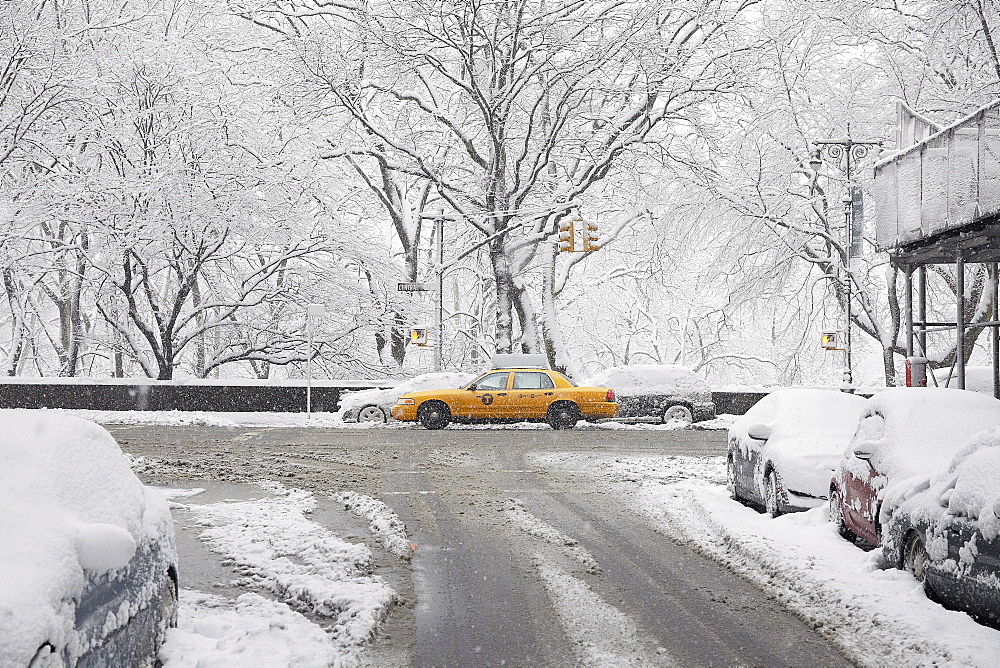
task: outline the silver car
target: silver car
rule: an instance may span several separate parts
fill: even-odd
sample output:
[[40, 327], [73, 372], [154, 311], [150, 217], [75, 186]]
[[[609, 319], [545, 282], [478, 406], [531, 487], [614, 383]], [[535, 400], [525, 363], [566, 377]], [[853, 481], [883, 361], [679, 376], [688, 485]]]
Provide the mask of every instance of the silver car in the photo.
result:
[[420, 375], [404, 381], [393, 387], [382, 389], [370, 389], [343, 394], [340, 404], [339, 414], [341, 421], [349, 423], [369, 423], [384, 424], [392, 420], [391, 409], [400, 395], [411, 392], [446, 389], [464, 386], [476, 378], [475, 374], [456, 372], [440, 372]]

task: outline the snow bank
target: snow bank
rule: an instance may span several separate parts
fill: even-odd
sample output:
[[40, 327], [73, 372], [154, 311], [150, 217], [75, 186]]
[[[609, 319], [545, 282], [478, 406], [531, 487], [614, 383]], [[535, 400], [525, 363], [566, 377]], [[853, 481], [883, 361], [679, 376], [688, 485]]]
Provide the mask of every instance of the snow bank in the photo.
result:
[[380, 577], [373, 575], [372, 554], [365, 545], [348, 543], [306, 516], [315, 509], [315, 499], [307, 492], [270, 485], [269, 489], [277, 496], [257, 500], [186, 506], [198, 523], [207, 527], [201, 536], [213, 549], [231, 559], [245, 576], [240, 584], [260, 586], [274, 592], [295, 608], [331, 618], [333, 639], [344, 652], [351, 653], [369, 640], [395, 600], [395, 593]]
[[[60, 646], [71, 640], [74, 623], [74, 597], [80, 596], [87, 578], [121, 569], [134, 555], [138, 545], [162, 536], [161, 548], [175, 561], [171, 518], [165, 500], [138, 481], [114, 439], [100, 426], [77, 418], [44, 411], [4, 410], [0, 412], [0, 509], [0, 639], [0, 665], [26, 665], [39, 646], [47, 641]], [[139, 608], [155, 592], [143, 592], [145, 599], [131, 602]], [[121, 614], [122, 623], [130, 616]]]
[[689, 369], [676, 365], [629, 365], [631, 366], [610, 367], [581, 382], [581, 386], [598, 387], [607, 387], [613, 389], [617, 396], [624, 397], [655, 394], [691, 397], [699, 401], [711, 401], [711, 391], [706, 383]]
[[257, 668], [322, 668], [337, 664], [342, 655], [324, 630], [301, 614], [292, 610], [284, 603], [272, 601], [253, 593], [242, 594], [235, 601], [223, 597], [191, 590], [181, 590], [178, 627], [167, 631], [167, 640], [158, 657], [165, 668], [194, 668], [200, 666], [211, 666], [215, 668], [241, 668], [252, 665]]
[[344, 491], [332, 497], [344, 504], [345, 508], [357, 515], [366, 519], [370, 522], [369, 528], [380, 541], [388, 552], [406, 560], [412, 559], [413, 547], [407, 535], [405, 526], [395, 513], [385, 503], [368, 496], [348, 491]]

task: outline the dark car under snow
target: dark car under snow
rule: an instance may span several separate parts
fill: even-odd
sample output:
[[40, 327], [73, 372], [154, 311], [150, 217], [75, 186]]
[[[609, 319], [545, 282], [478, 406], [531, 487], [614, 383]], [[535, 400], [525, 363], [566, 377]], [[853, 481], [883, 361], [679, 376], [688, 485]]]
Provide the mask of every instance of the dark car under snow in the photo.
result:
[[[913, 493], [892, 510], [882, 542], [883, 556], [889, 565], [909, 571], [924, 587], [929, 595], [949, 607], [967, 611], [986, 623], [1000, 628], [1000, 427], [975, 435], [955, 458], [946, 472], [920, 491]], [[889, 491], [886, 505], [893, 505], [899, 501]]]
[[620, 422], [672, 423], [682, 425], [714, 419], [716, 415], [716, 407], [712, 399], [711, 391], [707, 383], [688, 368], [676, 365], [634, 365], [610, 367], [587, 379], [583, 384], [591, 386], [609, 387], [614, 390], [619, 406], [615, 421]]

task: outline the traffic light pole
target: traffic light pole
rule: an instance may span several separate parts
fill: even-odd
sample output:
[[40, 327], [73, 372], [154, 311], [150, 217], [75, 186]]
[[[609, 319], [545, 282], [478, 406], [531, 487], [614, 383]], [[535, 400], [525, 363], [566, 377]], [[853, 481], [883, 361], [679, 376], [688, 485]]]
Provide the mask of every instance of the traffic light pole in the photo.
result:
[[442, 365], [443, 355], [442, 350], [444, 338], [443, 333], [443, 301], [444, 267], [443, 261], [444, 245], [444, 218], [440, 217], [435, 220], [437, 243], [437, 263], [439, 268], [437, 272], [437, 286], [435, 324], [435, 329], [437, 340], [434, 347], [434, 367], [436, 372], [442, 371]]

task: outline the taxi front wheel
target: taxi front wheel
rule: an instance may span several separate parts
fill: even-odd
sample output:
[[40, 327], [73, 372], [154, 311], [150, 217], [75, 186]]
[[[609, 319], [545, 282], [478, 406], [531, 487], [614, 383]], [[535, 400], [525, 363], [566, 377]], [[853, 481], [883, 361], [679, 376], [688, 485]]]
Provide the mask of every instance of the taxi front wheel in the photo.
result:
[[581, 418], [579, 408], [574, 404], [570, 402], [558, 402], [549, 407], [547, 421], [552, 428], [557, 430], [566, 429], [572, 429]]
[[443, 429], [449, 425], [451, 418], [450, 408], [444, 403], [440, 401], [430, 401], [421, 405], [418, 411], [418, 419], [424, 428], [432, 430]]

